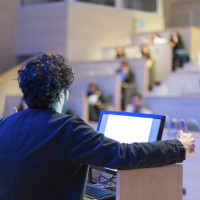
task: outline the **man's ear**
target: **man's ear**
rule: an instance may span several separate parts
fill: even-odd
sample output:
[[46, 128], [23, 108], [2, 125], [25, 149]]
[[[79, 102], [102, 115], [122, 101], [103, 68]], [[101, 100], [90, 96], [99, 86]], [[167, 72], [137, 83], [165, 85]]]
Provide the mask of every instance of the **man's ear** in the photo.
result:
[[64, 90], [61, 90], [59, 93], [58, 100], [61, 104], [62, 103], [64, 99]]

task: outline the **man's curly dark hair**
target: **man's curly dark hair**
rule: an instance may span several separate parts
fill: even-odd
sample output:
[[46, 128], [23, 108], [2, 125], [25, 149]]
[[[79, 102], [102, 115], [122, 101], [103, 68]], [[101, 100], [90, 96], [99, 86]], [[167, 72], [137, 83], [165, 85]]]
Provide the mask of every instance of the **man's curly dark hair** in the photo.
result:
[[53, 105], [58, 101], [58, 97], [61, 90], [67, 90], [71, 85], [74, 79], [74, 73], [71, 66], [69, 65], [67, 60], [61, 56], [56, 54], [48, 55], [41, 53], [36, 57], [28, 61], [22, 68], [23, 69], [18, 70], [18, 78], [19, 86], [23, 92], [23, 96], [27, 105], [31, 108], [53, 108]]

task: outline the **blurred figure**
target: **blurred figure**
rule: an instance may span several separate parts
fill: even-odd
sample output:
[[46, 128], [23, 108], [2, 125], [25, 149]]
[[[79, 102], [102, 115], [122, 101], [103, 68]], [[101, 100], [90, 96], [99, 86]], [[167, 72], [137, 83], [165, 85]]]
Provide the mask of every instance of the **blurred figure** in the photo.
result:
[[146, 64], [149, 70], [149, 90], [152, 90], [153, 89], [154, 81], [154, 69], [155, 71], [154, 67], [155, 69], [154, 65], [154, 61], [151, 55], [150, 48], [149, 50], [148, 46], [144, 45], [141, 45], [140, 52], [141, 50], [141, 57], [145, 59], [146, 60]]
[[150, 44], [156, 44], [157, 40], [157, 39], [162, 38], [160, 35], [161, 34], [155, 33], [151, 36], [151, 39], [149, 41]]
[[98, 121], [100, 113], [103, 108], [103, 104], [105, 101], [104, 95], [102, 93], [97, 83], [95, 82], [90, 82], [88, 88], [87, 97], [88, 95], [89, 109], [89, 120], [92, 121]]
[[182, 68], [184, 63], [189, 61], [190, 59], [189, 60], [189, 55], [187, 51], [186, 51], [184, 46], [183, 41], [180, 34], [176, 31], [173, 31], [171, 34], [170, 43], [172, 47], [173, 58], [172, 63], [172, 70], [175, 71], [176, 69], [176, 68], [180, 67]]
[[131, 100], [131, 104], [129, 104], [126, 108], [126, 112], [142, 113], [148, 114], [152, 114], [152, 113], [149, 109], [145, 108], [143, 104], [142, 95], [139, 93], [134, 93], [133, 95], [132, 93]]
[[25, 101], [24, 98], [22, 98], [17, 110], [20, 111], [26, 110], [28, 107], [28, 106]]
[[120, 69], [117, 70], [118, 75], [119, 74], [121, 81], [122, 85], [121, 92], [122, 93], [121, 98], [122, 96], [121, 103], [121, 109], [124, 110], [125, 108], [125, 107], [129, 101], [130, 97], [130, 94], [134, 92], [135, 88], [135, 77], [134, 73], [131, 68], [128, 62], [124, 61], [120, 63], [122, 64], [121, 65]]
[[149, 44], [163, 44], [167, 43], [167, 39], [162, 37], [159, 33], [154, 33], [149, 41]]
[[134, 75], [133, 71], [132, 71], [130, 66], [128, 62], [124, 61], [122, 61], [121, 64], [120, 69], [117, 70], [118, 75], [119, 74], [121, 81], [123, 85], [128, 84], [133, 84], [134, 82], [134, 77], [135, 79]]
[[119, 59], [125, 60], [126, 58], [126, 56], [124, 48], [120, 46], [119, 45], [116, 49], [116, 58]]
[[184, 48], [183, 42], [181, 36], [177, 31], [173, 31], [171, 34], [171, 36], [170, 41], [173, 48], [173, 50], [178, 49]]

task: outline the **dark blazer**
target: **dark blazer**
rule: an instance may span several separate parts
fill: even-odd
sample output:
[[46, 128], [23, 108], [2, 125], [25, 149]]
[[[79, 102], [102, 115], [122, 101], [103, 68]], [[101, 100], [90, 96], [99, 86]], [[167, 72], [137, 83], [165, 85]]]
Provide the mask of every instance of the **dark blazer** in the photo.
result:
[[98, 133], [77, 116], [71, 115], [65, 115], [57, 113], [49, 109], [29, 109], [19, 112], [1, 120], [0, 123], [0, 200], [78, 200], [83, 198], [85, 181], [86, 181], [88, 165], [90, 164], [99, 166], [103, 166], [120, 169], [127, 169], [159, 166], [178, 162], [182, 162], [185, 158], [185, 150], [182, 144], [177, 140], [153, 143], [149, 143], [121, 144], [109, 139]]

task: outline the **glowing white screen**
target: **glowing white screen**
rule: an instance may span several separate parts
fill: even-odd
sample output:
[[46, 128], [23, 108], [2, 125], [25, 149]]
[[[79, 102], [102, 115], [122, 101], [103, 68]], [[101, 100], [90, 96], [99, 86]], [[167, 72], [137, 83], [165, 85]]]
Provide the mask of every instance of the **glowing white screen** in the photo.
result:
[[128, 116], [124, 116], [122, 117], [118, 115], [109, 115], [107, 121], [105, 131], [104, 133], [106, 137], [119, 141], [120, 143], [124, 143], [143, 142], [148, 142], [149, 137], [153, 120], [152, 118], [144, 118]]

